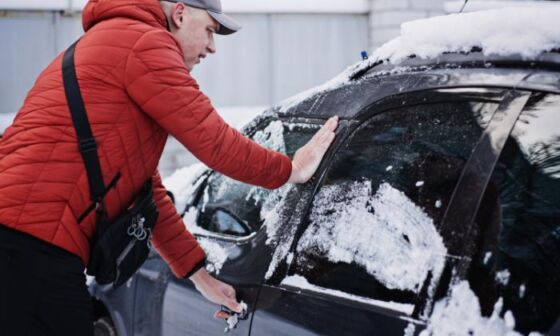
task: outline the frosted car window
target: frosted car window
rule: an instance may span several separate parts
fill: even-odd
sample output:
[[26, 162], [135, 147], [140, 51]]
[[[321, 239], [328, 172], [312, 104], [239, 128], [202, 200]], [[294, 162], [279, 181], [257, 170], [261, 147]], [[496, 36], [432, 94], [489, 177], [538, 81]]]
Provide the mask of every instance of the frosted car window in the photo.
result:
[[[203, 193], [202, 201], [197, 206], [200, 212], [197, 224], [205, 230], [237, 236], [244, 236], [251, 232], [257, 231], [262, 225], [266, 216], [265, 212], [272, 206], [268, 201], [272, 200], [276, 203], [281, 194], [280, 189], [273, 190], [257, 187], [236, 181], [214, 171], [210, 177]], [[308, 141], [317, 130], [319, 125], [285, 123], [278, 120], [271, 122], [250, 137], [256, 142], [263, 146], [286, 154], [291, 157], [299, 147]], [[217, 208], [222, 208], [237, 218], [239, 222], [233, 221], [231, 216], [216, 216], [213, 210]], [[220, 222], [221, 218], [226, 222]]]
[[441, 273], [446, 258], [445, 237], [441, 237], [436, 229], [442, 217], [463, 168], [488, 121], [480, 117], [491, 115], [497, 108], [496, 104], [457, 102], [405, 107], [375, 116], [357, 130], [351, 138], [336, 155], [322, 187], [315, 196], [308, 221], [309, 225], [298, 243], [295, 268], [295, 274], [304, 276], [311, 284], [388, 302], [403, 303], [415, 303], [416, 297], [429, 279], [429, 291]]
[[547, 332], [560, 314], [560, 96], [535, 94], [531, 99], [519, 119], [500, 157], [482, 203], [477, 219], [478, 224], [478, 252], [475, 256], [469, 276], [472, 288], [479, 298], [483, 314], [490, 315], [496, 301], [503, 297], [504, 311], [511, 311], [515, 320], [516, 330], [526, 334], [532, 331]]

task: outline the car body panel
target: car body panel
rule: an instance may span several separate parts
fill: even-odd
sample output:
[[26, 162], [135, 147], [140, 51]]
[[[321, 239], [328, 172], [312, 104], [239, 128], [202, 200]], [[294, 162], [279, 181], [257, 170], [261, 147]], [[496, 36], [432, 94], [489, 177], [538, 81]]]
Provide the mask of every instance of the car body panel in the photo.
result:
[[256, 312], [252, 322], [251, 335], [337, 335], [402, 335], [410, 321], [394, 311], [347, 300], [334, 299], [327, 295], [321, 295], [297, 288], [282, 286], [278, 287], [265, 285], [260, 294]]

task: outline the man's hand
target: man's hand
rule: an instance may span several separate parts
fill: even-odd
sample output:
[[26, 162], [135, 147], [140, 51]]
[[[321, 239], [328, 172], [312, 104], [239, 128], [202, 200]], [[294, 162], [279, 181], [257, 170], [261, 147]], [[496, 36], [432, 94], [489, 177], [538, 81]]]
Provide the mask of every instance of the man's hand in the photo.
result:
[[[196, 288], [206, 299], [219, 305], [223, 305], [236, 312], [241, 312], [242, 306], [237, 302], [235, 289], [229, 285], [212, 277], [206, 270], [205, 268], [201, 268], [189, 278], [194, 284]], [[219, 315], [217, 311], [214, 317], [227, 319], [230, 316]]]
[[291, 183], [305, 183], [311, 178], [317, 169], [324, 155], [335, 137], [335, 133], [338, 123], [338, 117], [336, 116], [330, 118], [316, 134], [304, 146], [297, 150], [292, 161], [292, 172], [288, 182]]

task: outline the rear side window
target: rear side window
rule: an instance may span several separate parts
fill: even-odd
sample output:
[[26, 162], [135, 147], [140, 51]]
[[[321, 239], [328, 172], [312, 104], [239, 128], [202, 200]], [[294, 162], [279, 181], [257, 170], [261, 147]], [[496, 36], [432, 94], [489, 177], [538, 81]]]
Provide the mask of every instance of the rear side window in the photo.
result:
[[462, 170], [489, 119], [498, 107], [495, 103], [451, 102], [406, 107], [381, 114], [372, 118], [360, 127], [336, 155], [323, 185], [314, 198], [306, 230], [298, 243], [295, 273], [304, 277], [312, 284], [372, 299], [412, 305], [427, 280], [437, 278], [441, 273], [446, 257], [444, 241], [436, 229], [443, 215]]
[[517, 330], [526, 333], [533, 331], [547, 332], [560, 314], [560, 96], [554, 95], [534, 94], [519, 119], [499, 159], [477, 218], [481, 233], [478, 241], [479, 249], [470, 273], [471, 286], [479, 298], [483, 313], [490, 315], [494, 305], [499, 299], [503, 299], [504, 311], [511, 310]]

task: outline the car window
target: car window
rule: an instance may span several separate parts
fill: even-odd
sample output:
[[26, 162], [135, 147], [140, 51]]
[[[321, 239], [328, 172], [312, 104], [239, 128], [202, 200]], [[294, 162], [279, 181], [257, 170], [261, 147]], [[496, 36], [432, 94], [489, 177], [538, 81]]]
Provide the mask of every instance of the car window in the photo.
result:
[[505, 311], [512, 311], [516, 328], [525, 334], [534, 331], [547, 332], [560, 314], [560, 96], [537, 94], [528, 102], [502, 152], [484, 197], [477, 219], [479, 225], [478, 252], [475, 256], [469, 277], [470, 282], [481, 303], [482, 312], [488, 315], [493, 311], [494, 305], [501, 297]]
[[[260, 228], [264, 220], [262, 212], [263, 208], [269, 207], [274, 203], [279, 201], [280, 194], [271, 190], [254, 186], [236, 181], [218, 173], [214, 172], [210, 177], [203, 193], [202, 202], [197, 206], [200, 213], [198, 217], [198, 226], [209, 231], [236, 236], [246, 236]], [[306, 123], [292, 123], [275, 120], [256, 132], [250, 137], [256, 142], [263, 146], [286, 154], [290, 157], [294, 156], [295, 151], [308, 141], [320, 126]]]
[[324, 183], [314, 198], [308, 221], [308, 226], [298, 243], [294, 273], [303, 276], [312, 284], [374, 299], [402, 303], [413, 303], [427, 278], [437, 278], [443, 269], [446, 253], [443, 240], [436, 230], [464, 166], [490, 118], [497, 108], [497, 103], [449, 102], [405, 107], [375, 116], [361, 126], [335, 156]]

